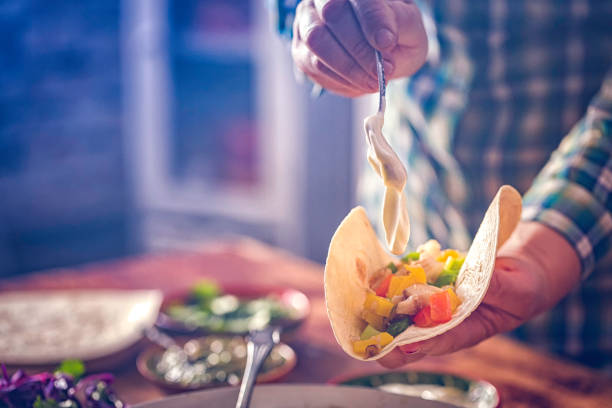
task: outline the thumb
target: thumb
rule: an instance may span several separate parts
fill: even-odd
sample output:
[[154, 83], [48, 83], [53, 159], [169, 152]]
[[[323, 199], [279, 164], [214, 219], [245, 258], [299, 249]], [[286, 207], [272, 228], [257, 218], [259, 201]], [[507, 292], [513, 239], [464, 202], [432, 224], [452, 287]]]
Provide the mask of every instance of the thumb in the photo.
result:
[[427, 37], [423, 22], [422, 12], [415, 3], [402, 1], [394, 1], [389, 4], [395, 19], [397, 28], [397, 44], [402, 46], [413, 47], [419, 47], [427, 49]]
[[428, 340], [423, 341], [416, 351], [429, 355], [439, 355], [451, 353], [466, 348], [473, 346], [486, 339], [500, 332], [504, 331], [500, 315], [488, 305], [481, 304], [469, 317], [456, 327], [438, 336]]
[[398, 34], [397, 23], [392, 9], [386, 0], [349, 0], [360, 24], [362, 30], [369, 43], [375, 48], [382, 51], [393, 48], [397, 42]]

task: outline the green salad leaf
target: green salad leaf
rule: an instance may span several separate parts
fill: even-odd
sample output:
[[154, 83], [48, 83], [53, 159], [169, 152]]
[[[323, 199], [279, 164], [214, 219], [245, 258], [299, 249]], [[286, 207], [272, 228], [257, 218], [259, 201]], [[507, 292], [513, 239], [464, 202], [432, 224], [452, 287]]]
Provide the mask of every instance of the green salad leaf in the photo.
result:
[[74, 380], [76, 381], [84, 375], [85, 371], [85, 367], [84, 363], [80, 360], [76, 359], [70, 359], [62, 361], [56, 372], [67, 374], [73, 377]]

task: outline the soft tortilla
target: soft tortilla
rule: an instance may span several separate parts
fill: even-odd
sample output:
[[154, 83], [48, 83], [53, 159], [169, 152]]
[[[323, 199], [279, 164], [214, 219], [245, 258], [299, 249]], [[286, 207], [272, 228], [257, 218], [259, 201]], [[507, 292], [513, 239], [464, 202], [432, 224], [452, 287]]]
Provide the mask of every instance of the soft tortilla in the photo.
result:
[[413, 325], [394, 338], [393, 342], [372, 358], [366, 358], [354, 352], [352, 342], [358, 339], [366, 324], [360, 316], [368, 289], [368, 276], [390, 262], [398, 260], [387, 253], [379, 241], [363, 207], [355, 207], [340, 224], [331, 241], [326, 263], [324, 280], [327, 311], [336, 339], [346, 353], [357, 359], [366, 361], [375, 360], [384, 356], [396, 346], [429, 339], [445, 332], [458, 325], [476, 309], [482, 300], [488, 288], [493, 271], [497, 249], [507, 240], [520, 220], [521, 208], [521, 196], [512, 186], [502, 186], [487, 210], [456, 281], [456, 292], [462, 302], [449, 322], [429, 328], [420, 328]]

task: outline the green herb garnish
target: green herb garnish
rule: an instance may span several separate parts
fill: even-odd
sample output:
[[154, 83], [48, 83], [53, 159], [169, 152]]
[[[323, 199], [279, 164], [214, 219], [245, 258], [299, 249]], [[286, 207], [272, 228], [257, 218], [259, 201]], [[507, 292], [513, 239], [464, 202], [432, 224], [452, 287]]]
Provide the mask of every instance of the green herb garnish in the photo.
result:
[[53, 399], [49, 398], [44, 400], [39, 396], [37, 396], [36, 400], [33, 404], [32, 408], [56, 408], [60, 407], [58, 403]]
[[412, 320], [408, 317], [406, 317], [406, 318], [392, 322], [389, 326], [386, 331], [391, 335], [395, 337], [402, 332], [412, 324]]
[[451, 270], [447, 269], [444, 269], [440, 275], [438, 277], [434, 285], [438, 287], [442, 287], [444, 286], [453, 284], [455, 282], [459, 272], [459, 269], [455, 269]]
[[220, 295], [220, 290], [216, 283], [208, 280], [203, 280], [194, 285], [192, 292], [192, 296], [200, 302], [211, 300]]
[[459, 270], [463, 264], [465, 258], [463, 257], [460, 258], [448, 257], [446, 261], [445, 266], [444, 268], [450, 270]]
[[67, 374], [71, 376], [75, 381], [75, 382], [83, 376], [85, 372], [85, 367], [84, 363], [80, 360], [74, 359], [63, 360], [62, 362], [56, 371], [57, 372]]
[[396, 265], [392, 262], [390, 262], [387, 266], [388, 270], [389, 268], [394, 275], [396, 273], [398, 269]]
[[370, 325], [368, 324], [361, 334], [360, 336], [360, 340], [366, 340], [377, 335], [382, 333]]
[[410, 252], [401, 259], [403, 263], [408, 263], [411, 261], [416, 261], [420, 259], [420, 253], [418, 252]]

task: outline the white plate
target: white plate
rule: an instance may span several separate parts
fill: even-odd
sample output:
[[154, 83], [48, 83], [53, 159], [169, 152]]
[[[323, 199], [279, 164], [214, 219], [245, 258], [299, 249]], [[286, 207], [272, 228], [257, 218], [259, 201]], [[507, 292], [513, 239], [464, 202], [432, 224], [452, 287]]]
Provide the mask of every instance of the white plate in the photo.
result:
[[10, 292], [0, 294], [0, 361], [12, 365], [37, 365], [54, 364], [66, 359], [91, 360], [111, 355], [136, 343], [142, 336], [142, 330], [153, 325], [156, 319], [162, 299], [162, 294], [158, 291], [79, 290], [66, 291]]
[[[454, 407], [453, 405], [406, 396], [397, 395], [367, 388], [324, 385], [265, 385], [256, 386], [250, 408], [443, 408]], [[152, 402], [137, 405], [132, 408], [201, 408], [205, 406], [219, 408], [234, 408], [239, 389], [232, 387], [183, 394]]]

